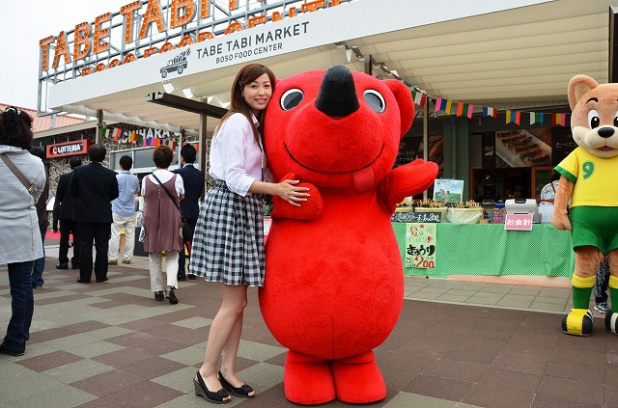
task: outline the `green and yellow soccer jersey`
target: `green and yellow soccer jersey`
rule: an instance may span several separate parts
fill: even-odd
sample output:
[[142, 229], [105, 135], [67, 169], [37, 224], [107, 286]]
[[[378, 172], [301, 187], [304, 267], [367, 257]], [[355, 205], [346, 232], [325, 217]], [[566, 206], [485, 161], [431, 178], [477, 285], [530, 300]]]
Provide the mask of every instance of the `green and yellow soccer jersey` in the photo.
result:
[[591, 154], [582, 148], [577, 146], [555, 169], [556, 171], [567, 178], [575, 184], [573, 195], [571, 199], [571, 207], [582, 206], [598, 206], [607, 207], [618, 206], [618, 156], [611, 158], [601, 158]]

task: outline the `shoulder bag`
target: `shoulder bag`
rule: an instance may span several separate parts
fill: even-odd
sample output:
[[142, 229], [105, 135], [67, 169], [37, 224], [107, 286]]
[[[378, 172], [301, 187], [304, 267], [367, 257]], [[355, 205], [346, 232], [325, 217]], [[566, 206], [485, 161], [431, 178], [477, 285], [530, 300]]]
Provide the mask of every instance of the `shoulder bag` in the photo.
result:
[[15, 165], [5, 153], [1, 153], [0, 157], [7, 166], [14, 174], [24, 186], [27, 190], [33, 197], [37, 190], [36, 186], [31, 183]]
[[165, 186], [158, 178], [153, 172], [152, 175], [166, 193], [171, 200], [179, 211], [181, 216], [182, 224], [181, 233], [181, 237], [184, 241], [188, 241], [192, 239], [191, 234], [191, 229], [186, 219], [182, 214], [182, 212], [180, 208], [169, 191]]

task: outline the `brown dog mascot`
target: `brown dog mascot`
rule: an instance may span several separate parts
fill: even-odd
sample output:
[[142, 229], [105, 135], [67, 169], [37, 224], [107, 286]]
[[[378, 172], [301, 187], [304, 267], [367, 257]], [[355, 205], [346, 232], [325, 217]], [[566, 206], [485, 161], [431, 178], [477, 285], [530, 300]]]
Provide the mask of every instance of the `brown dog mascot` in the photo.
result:
[[616, 319], [618, 315], [618, 108], [618, 83], [600, 85], [593, 79], [584, 75], [577, 75], [570, 80], [568, 88], [568, 99], [572, 111], [571, 124], [573, 139], [579, 145], [554, 169], [561, 174], [555, 200], [555, 209], [551, 220], [555, 228], [562, 230], [571, 230], [575, 255], [575, 265], [572, 280], [573, 309], [563, 318], [562, 331], [569, 335], [587, 336], [592, 333], [592, 314], [588, 309], [592, 290], [596, 280], [596, 271], [603, 259], [604, 253], [608, 253], [611, 275], [609, 281], [611, 308], [605, 319], [606, 329], [616, 335]]

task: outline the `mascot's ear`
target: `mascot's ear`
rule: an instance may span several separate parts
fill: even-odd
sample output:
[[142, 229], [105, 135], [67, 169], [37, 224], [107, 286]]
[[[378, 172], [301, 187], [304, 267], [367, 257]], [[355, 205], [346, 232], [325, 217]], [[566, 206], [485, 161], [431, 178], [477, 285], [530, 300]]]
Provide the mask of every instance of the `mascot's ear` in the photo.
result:
[[412, 124], [415, 113], [414, 104], [411, 94], [411, 91], [400, 81], [392, 79], [388, 79], [383, 81], [385, 84], [391, 91], [394, 95], [398, 103], [401, 117], [401, 130], [400, 137], [403, 137], [410, 128]]
[[587, 92], [592, 89], [597, 87], [598, 83], [592, 78], [588, 76], [584, 75], [576, 75], [569, 81], [568, 88], [568, 98], [571, 110], [574, 110], [578, 100]]

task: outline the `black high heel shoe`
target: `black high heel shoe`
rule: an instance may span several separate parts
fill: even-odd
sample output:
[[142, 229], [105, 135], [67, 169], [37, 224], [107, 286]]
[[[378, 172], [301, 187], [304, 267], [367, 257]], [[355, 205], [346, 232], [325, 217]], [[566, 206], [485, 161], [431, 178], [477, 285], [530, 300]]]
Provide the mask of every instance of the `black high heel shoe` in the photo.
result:
[[226, 380], [221, 371], [219, 371], [218, 374], [219, 381], [221, 382], [222, 386], [236, 396], [246, 398], [252, 398], [256, 394], [250, 395], [248, 394], [254, 391], [252, 387], [244, 383], [241, 387], [234, 387]]
[[213, 403], [221, 404], [225, 404], [230, 402], [232, 398], [224, 399], [230, 396], [227, 390], [223, 388], [215, 392], [209, 391], [198, 369], [196, 376], [193, 380], [195, 393], [196, 396], [201, 396], [207, 400]]

